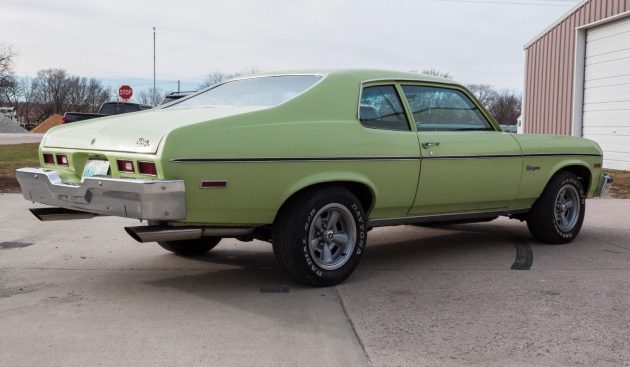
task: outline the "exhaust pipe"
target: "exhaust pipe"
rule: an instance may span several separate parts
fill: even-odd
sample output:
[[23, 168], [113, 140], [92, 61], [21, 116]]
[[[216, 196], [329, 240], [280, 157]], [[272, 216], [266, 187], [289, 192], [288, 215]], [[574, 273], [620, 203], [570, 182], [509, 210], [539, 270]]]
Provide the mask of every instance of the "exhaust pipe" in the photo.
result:
[[97, 216], [97, 214], [85, 212], [62, 208], [53, 207], [51, 208], [33, 208], [29, 209], [31, 213], [35, 216], [41, 221], [69, 220], [82, 219], [89, 219]]
[[133, 238], [137, 241], [142, 243], [147, 242], [172, 241], [198, 239], [204, 237], [232, 237], [245, 236], [253, 233], [254, 227], [178, 227], [158, 226], [147, 226], [125, 227], [125, 231]]

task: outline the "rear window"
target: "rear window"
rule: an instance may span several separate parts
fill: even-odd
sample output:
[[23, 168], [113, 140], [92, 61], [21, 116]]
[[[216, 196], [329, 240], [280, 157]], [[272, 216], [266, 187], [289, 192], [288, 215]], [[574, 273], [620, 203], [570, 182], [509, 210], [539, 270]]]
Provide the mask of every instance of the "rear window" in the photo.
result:
[[117, 103], [107, 103], [102, 106], [99, 112], [101, 114], [112, 115], [121, 114], [140, 111], [140, 105], [135, 104]]
[[276, 106], [291, 99], [317, 83], [322, 77], [318, 75], [285, 75], [281, 76], [257, 77], [231, 81], [218, 85], [210, 89], [174, 104], [166, 108], [200, 107], [219, 106], [250, 106], [271, 107]]

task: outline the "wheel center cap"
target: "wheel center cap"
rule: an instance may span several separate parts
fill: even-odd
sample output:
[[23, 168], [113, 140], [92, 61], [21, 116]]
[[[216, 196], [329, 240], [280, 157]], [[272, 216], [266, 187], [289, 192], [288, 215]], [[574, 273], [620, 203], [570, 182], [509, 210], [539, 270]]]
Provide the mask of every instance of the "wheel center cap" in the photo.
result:
[[334, 236], [334, 232], [331, 230], [329, 230], [324, 233], [324, 239], [328, 242], [332, 242]]
[[568, 211], [567, 210], [567, 205], [565, 204], [564, 203], [561, 207], [561, 211], [564, 212]]

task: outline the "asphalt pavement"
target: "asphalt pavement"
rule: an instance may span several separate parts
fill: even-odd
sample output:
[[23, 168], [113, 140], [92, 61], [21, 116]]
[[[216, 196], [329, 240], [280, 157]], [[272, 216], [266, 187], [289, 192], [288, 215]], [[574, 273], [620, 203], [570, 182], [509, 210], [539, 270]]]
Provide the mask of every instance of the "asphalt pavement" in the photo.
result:
[[288, 280], [276, 264], [269, 244], [225, 239], [208, 255], [196, 258], [177, 257], [154, 244], [139, 244], [125, 234], [122, 227], [139, 221], [109, 217], [77, 221], [39, 222], [26, 209], [35, 206], [15, 194], [0, 194], [0, 366], [418, 366], [505, 365], [528, 366], [583, 365], [613, 366], [630, 365], [630, 200], [589, 199], [585, 223], [579, 238], [570, 245], [550, 246], [534, 242], [523, 223], [505, 218], [486, 223], [433, 227], [403, 226], [371, 230], [365, 255], [355, 274], [339, 287], [309, 288]]

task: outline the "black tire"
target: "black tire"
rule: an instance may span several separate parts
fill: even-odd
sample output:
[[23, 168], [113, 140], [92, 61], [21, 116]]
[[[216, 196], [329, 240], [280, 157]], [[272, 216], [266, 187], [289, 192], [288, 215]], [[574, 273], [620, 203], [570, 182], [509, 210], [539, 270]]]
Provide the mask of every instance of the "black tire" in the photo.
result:
[[[285, 272], [292, 278], [307, 285], [318, 286], [332, 286], [342, 282], [353, 273], [364, 251], [367, 238], [367, 219], [360, 201], [349, 191], [341, 187], [329, 187], [327, 188], [310, 190], [300, 193], [286, 204], [278, 214], [272, 229], [272, 241], [275, 257]], [[334, 231], [344, 236], [344, 227], [348, 232], [345, 243], [339, 246], [337, 240], [332, 240]], [[328, 229], [328, 220], [321, 217], [327, 214], [328, 209], [328, 218], [332, 218], [332, 212], [337, 211], [337, 219], [332, 227]], [[325, 260], [331, 260], [333, 254], [341, 258], [337, 264], [326, 265]], [[313, 241], [317, 242], [317, 238], [321, 239], [320, 245], [310, 245]], [[328, 259], [326, 258], [323, 246], [328, 246]], [[320, 256], [316, 256], [318, 246], [321, 246]], [[323, 268], [327, 266], [331, 269]]]
[[[585, 210], [585, 199], [584, 190], [582, 184], [576, 175], [568, 171], [564, 171], [556, 174], [550, 181], [527, 215], [527, 225], [530, 232], [534, 238], [544, 243], [553, 244], [565, 244], [574, 240], [579, 233], [583, 223]], [[562, 190], [575, 191], [578, 196], [576, 202], [579, 206], [575, 211], [575, 221], [571, 220], [571, 225], [564, 228], [562, 223], [557, 223], [562, 220], [557, 218], [557, 211], [567, 210], [564, 208], [557, 208], [558, 203], [557, 201]]]
[[203, 238], [191, 240], [163, 241], [157, 243], [163, 248], [178, 255], [189, 256], [201, 255], [205, 254], [217, 246], [221, 239], [220, 237], [203, 237]]

